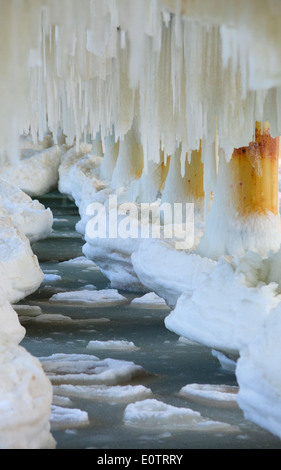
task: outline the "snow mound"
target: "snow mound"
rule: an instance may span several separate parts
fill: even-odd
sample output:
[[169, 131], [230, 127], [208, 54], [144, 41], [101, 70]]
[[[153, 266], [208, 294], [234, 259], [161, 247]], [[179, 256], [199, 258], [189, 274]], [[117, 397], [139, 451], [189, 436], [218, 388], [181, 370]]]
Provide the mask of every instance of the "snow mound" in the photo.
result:
[[58, 182], [58, 171], [61, 160], [61, 150], [59, 146], [53, 146], [47, 149], [37, 150], [36, 149], [26, 158], [21, 158], [17, 164], [17, 165], [8, 164], [2, 167], [0, 173], [0, 178], [13, 185], [15, 181], [16, 181], [19, 188], [31, 197], [37, 197], [49, 192], [57, 186]]
[[24, 233], [31, 243], [33, 243], [50, 235], [53, 223], [53, 216], [51, 210], [47, 209], [38, 201], [34, 200], [17, 187], [8, 183], [3, 180], [0, 180], [0, 188], [1, 216], [10, 217], [14, 225], [20, 232]]
[[165, 319], [166, 327], [178, 334], [213, 348], [233, 354], [238, 354], [241, 349], [248, 345], [255, 336], [261, 323], [265, 320], [271, 309], [275, 307], [281, 300], [277, 281], [268, 282], [268, 268], [259, 254], [249, 252], [243, 258], [229, 257], [221, 257], [213, 270], [201, 279], [192, 291], [186, 290], [179, 298], [175, 308]]
[[247, 348], [243, 349], [237, 363], [236, 374], [239, 386], [238, 403], [241, 408], [244, 412], [246, 418], [254, 422], [265, 429], [281, 438], [281, 387], [280, 362], [281, 347], [280, 346], [281, 324], [280, 320], [281, 306], [280, 305], [271, 311], [267, 319], [261, 324], [256, 336]]
[[40, 268], [37, 257], [33, 253], [29, 242], [25, 235], [18, 231], [14, 226], [9, 218], [0, 218], [0, 230], [1, 234], [0, 241], [0, 284], [5, 293], [7, 298], [11, 303], [15, 303], [34, 292], [38, 289], [43, 279], [43, 273]]
[[214, 268], [216, 264], [212, 259], [204, 258], [194, 254], [176, 250], [172, 244], [162, 240], [144, 240], [134, 252], [132, 255], [132, 261], [133, 267], [138, 277], [144, 286], [148, 287], [167, 302], [169, 306], [174, 307], [178, 299], [185, 290], [192, 291]]

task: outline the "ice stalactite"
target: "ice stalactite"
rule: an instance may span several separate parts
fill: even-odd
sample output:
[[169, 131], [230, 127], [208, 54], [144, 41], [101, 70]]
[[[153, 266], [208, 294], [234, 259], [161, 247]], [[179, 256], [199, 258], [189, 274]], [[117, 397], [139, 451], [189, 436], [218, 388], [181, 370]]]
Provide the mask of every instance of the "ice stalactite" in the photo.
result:
[[115, 137], [115, 133], [113, 129], [113, 132], [105, 137], [104, 153], [104, 157], [101, 165], [100, 172], [100, 177], [104, 180], [111, 181], [113, 173], [115, 167], [119, 152], [119, 139], [116, 143]]
[[204, 219], [204, 205], [205, 201], [204, 182], [204, 165], [201, 158], [201, 148], [197, 151], [191, 151], [190, 160], [186, 154], [184, 162], [184, 171], [182, 171], [182, 165], [181, 148], [179, 147], [171, 158], [170, 160], [169, 171], [166, 180], [161, 199], [161, 203], [167, 203], [173, 204], [179, 202], [183, 204], [190, 203], [194, 204], [194, 210], [197, 217], [202, 220]]
[[143, 150], [140, 139], [138, 125], [135, 117], [132, 127], [119, 143], [119, 151], [117, 161], [112, 176], [111, 185], [116, 188], [120, 188], [127, 185], [132, 181], [141, 177], [144, 163], [143, 158]]

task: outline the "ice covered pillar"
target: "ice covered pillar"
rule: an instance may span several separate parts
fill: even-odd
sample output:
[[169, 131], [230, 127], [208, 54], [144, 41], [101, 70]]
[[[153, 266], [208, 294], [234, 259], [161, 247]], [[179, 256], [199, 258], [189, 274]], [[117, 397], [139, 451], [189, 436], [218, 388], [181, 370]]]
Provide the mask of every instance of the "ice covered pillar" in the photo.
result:
[[234, 206], [240, 217], [246, 217], [252, 214], [261, 215], [267, 215], [269, 212], [277, 216], [279, 215], [278, 188], [279, 147], [279, 137], [273, 138], [270, 135], [270, 127], [268, 122], [263, 125], [256, 123], [255, 136], [255, 141], [250, 143], [248, 147], [244, 147], [234, 150], [230, 164], [230, 172], [232, 176], [232, 180], [230, 189]]
[[144, 162], [143, 151], [140, 138], [137, 119], [134, 118], [131, 129], [126, 134], [122, 140], [120, 138], [117, 161], [112, 176], [112, 180], [111, 182], [113, 187], [118, 188], [128, 185], [132, 181], [141, 177], [143, 170]]
[[206, 223], [205, 233], [199, 245], [198, 250], [202, 255], [217, 259], [222, 255], [242, 255], [247, 251], [259, 252], [262, 256], [267, 256], [270, 250], [276, 251], [280, 248], [281, 238], [278, 192], [279, 141], [279, 137], [273, 138], [270, 134], [270, 126], [268, 122], [263, 124], [256, 123], [254, 140], [246, 147], [234, 149], [232, 157], [228, 164], [221, 151], [218, 178], [214, 198]]
[[200, 146], [200, 149], [191, 152], [190, 159], [186, 158], [185, 163], [184, 172], [182, 171], [181, 150], [179, 147], [173, 156], [171, 156], [169, 170], [161, 200], [163, 203], [167, 202], [172, 204], [175, 203], [194, 203], [195, 213], [198, 216], [203, 217], [204, 209], [204, 165], [202, 162], [202, 150]]

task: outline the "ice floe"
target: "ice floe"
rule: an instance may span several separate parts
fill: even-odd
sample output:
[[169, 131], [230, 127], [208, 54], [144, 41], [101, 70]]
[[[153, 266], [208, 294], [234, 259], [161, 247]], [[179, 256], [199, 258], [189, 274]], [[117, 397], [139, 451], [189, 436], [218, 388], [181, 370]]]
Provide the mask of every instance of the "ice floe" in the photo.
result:
[[189, 384], [181, 388], [179, 395], [185, 398], [198, 402], [204, 403], [210, 405], [237, 407], [237, 397], [239, 388], [236, 386], [221, 385], [203, 384], [197, 384]]
[[56, 274], [44, 273], [44, 277], [43, 281], [46, 282], [55, 282], [62, 279], [62, 277], [61, 276]]
[[137, 297], [131, 301], [130, 306], [136, 307], [147, 308], [158, 308], [162, 309], [169, 308], [166, 303], [164, 299], [163, 299], [153, 292], [150, 292], [141, 297]]
[[71, 429], [83, 427], [89, 425], [89, 417], [87, 412], [79, 409], [72, 408], [68, 408], [56, 405], [52, 405], [51, 410], [51, 414], [50, 421], [52, 430]]
[[146, 375], [146, 371], [140, 366], [130, 361], [118, 360], [110, 358], [101, 360], [97, 356], [78, 354], [55, 354], [49, 357], [44, 357], [40, 358], [43, 367], [51, 381], [54, 385], [62, 384], [85, 385], [115, 385], [125, 383], [137, 377], [142, 377]]
[[116, 305], [129, 303], [128, 302], [127, 298], [118, 293], [117, 289], [113, 289], [91, 290], [83, 289], [78, 291], [66, 292], [61, 292], [53, 295], [50, 299], [51, 302], [66, 302], [79, 303], [92, 304], [96, 307], [100, 307], [106, 305]]
[[200, 413], [188, 408], [173, 406], [152, 398], [137, 402], [127, 405], [124, 414], [124, 423], [129, 426], [133, 426], [141, 428], [150, 428], [154, 430], [192, 431], [211, 432], [238, 432], [238, 428], [227, 423], [209, 420], [202, 417]]
[[54, 395], [59, 396], [92, 400], [113, 403], [127, 403], [148, 398], [153, 395], [151, 389], [148, 388], [142, 385], [117, 385], [113, 386], [97, 385], [59, 385], [53, 387]]
[[103, 341], [93, 340], [88, 343], [87, 348], [87, 349], [106, 350], [112, 350], [131, 351], [135, 351], [139, 349], [140, 348], [136, 347], [134, 343], [130, 341], [120, 340], [113, 340]]

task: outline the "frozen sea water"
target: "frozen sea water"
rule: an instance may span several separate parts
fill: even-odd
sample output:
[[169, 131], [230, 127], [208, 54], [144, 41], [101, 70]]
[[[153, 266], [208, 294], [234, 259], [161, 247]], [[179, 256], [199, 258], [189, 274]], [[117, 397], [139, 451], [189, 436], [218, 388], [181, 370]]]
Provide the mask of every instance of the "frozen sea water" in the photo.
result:
[[[256, 425], [244, 419], [243, 413], [235, 404], [236, 377], [233, 371], [226, 371], [210, 349], [198, 344], [183, 340], [165, 328], [164, 319], [169, 312], [165, 306], [149, 304], [129, 304], [133, 299], [140, 298], [144, 294], [118, 291], [129, 300], [124, 304], [97, 306], [88, 303], [50, 302], [49, 298], [58, 293], [88, 290], [91, 285], [98, 290], [109, 289], [109, 282], [94, 264], [83, 257], [81, 249], [84, 242], [74, 229], [79, 218], [77, 207], [67, 198], [55, 192], [41, 198], [41, 202], [52, 209], [54, 216], [54, 230], [51, 237], [32, 245], [46, 277], [39, 290], [20, 304], [18, 311], [27, 333], [22, 343], [25, 348], [40, 359], [53, 383], [54, 393], [51, 424], [53, 435], [57, 442], [57, 449], [266, 449], [281, 448], [281, 441]], [[208, 430], [201, 426], [177, 426], [179, 413], [182, 408], [189, 410], [182, 413], [208, 423]], [[235, 406], [226, 406], [229, 390], [233, 393], [231, 401]], [[223, 423], [227, 426], [211, 425], [217, 422]], [[127, 344], [133, 344], [135, 348], [127, 348]], [[89, 344], [100, 347], [89, 348]]]

